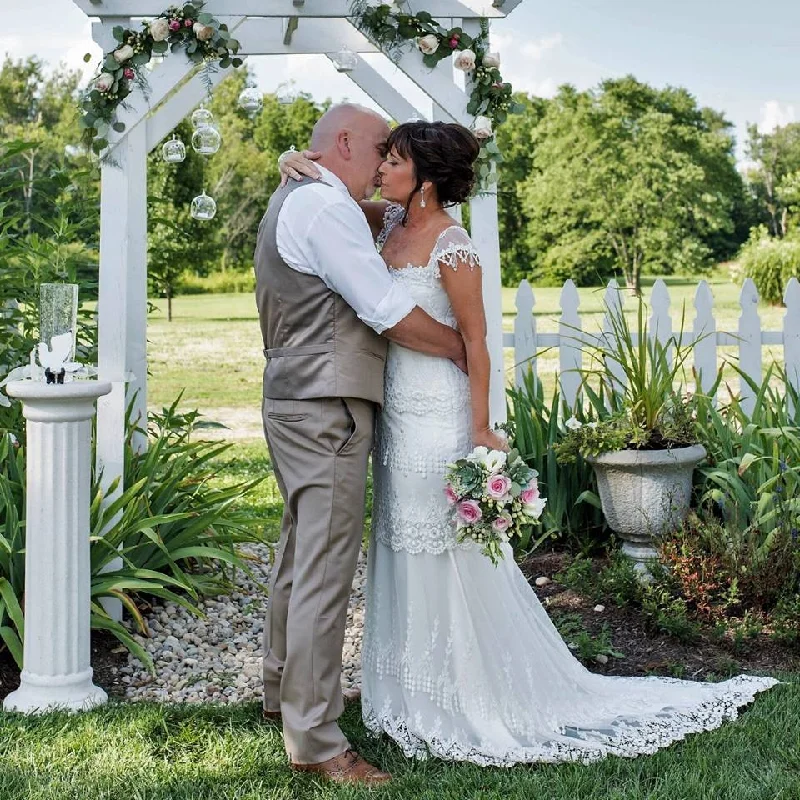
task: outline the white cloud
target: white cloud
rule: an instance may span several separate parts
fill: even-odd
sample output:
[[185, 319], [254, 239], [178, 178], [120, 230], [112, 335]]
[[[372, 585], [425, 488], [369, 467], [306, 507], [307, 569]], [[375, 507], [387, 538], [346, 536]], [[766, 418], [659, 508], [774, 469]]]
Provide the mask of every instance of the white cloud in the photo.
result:
[[769, 100], [761, 107], [760, 114], [760, 120], [758, 124], [758, 130], [763, 133], [769, 133], [796, 120], [795, 109], [794, 105], [788, 104], [783, 105], [778, 100]]
[[560, 47], [563, 43], [563, 37], [561, 33], [557, 33], [531, 42], [526, 43], [522, 48], [522, 54], [531, 59], [537, 61], [542, 60], [547, 53]]

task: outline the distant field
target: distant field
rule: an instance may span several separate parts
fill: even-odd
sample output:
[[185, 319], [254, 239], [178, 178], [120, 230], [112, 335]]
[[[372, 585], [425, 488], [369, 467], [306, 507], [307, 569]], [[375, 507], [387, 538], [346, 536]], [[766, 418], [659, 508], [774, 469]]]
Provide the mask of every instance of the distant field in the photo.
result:
[[[252, 438], [261, 436], [260, 403], [263, 360], [255, 302], [251, 294], [178, 296], [173, 302], [173, 322], [166, 322], [166, 301], [155, 300], [156, 310], [150, 315], [148, 332], [150, 368], [149, 405], [158, 408], [170, 402], [183, 390], [183, 406], [199, 408], [209, 419], [225, 424], [227, 437]], [[740, 289], [723, 273], [718, 273], [709, 281], [714, 296], [718, 330], [736, 331], [738, 325]], [[536, 303], [534, 311], [539, 332], [556, 332], [558, 324], [560, 288], [534, 288]], [[686, 304], [687, 329], [691, 327], [694, 314], [693, 301], [697, 281], [669, 278], [674, 323], [677, 328], [682, 304]], [[585, 329], [592, 330], [602, 319], [604, 288], [579, 289]], [[558, 359], [554, 350], [539, 357], [538, 370], [547, 391], [552, 387]], [[759, 310], [763, 330], [780, 330], [784, 308], [762, 305]], [[513, 328], [515, 289], [507, 288], [503, 290], [504, 330]], [[513, 380], [513, 351], [507, 349], [505, 363], [509, 381]], [[780, 348], [774, 348], [774, 356], [779, 356]]]

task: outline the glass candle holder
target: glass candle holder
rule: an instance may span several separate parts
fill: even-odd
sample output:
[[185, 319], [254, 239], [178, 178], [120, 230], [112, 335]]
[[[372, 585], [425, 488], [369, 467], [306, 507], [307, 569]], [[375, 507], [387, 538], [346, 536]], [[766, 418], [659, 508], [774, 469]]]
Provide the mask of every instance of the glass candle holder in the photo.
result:
[[211, 155], [217, 152], [220, 148], [222, 140], [221, 135], [213, 125], [206, 125], [196, 129], [193, 134], [192, 139], [192, 147], [198, 153], [205, 155]]
[[247, 86], [240, 94], [238, 98], [238, 104], [241, 109], [251, 116], [256, 114], [262, 110], [263, 104], [262, 94], [256, 86]]
[[72, 332], [72, 345], [67, 360], [72, 362], [75, 358], [76, 337], [77, 331], [78, 292], [78, 284], [54, 283], [45, 283], [40, 285], [39, 322], [39, 340], [50, 346], [53, 337]]
[[178, 163], [184, 161], [186, 154], [186, 150], [182, 141], [173, 134], [173, 138], [165, 143], [162, 148], [162, 156], [164, 161], [168, 163]]
[[198, 220], [205, 221], [213, 219], [216, 213], [217, 207], [215, 201], [203, 191], [201, 195], [195, 197], [192, 201], [190, 213], [193, 218]]

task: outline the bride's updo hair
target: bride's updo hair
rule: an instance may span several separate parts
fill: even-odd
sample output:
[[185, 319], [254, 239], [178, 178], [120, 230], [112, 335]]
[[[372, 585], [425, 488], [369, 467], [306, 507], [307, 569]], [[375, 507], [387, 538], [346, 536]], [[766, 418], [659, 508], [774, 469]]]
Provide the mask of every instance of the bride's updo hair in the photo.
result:
[[459, 204], [469, 200], [477, 177], [473, 165], [480, 153], [480, 143], [471, 131], [457, 123], [415, 121], [401, 124], [391, 132], [386, 145], [387, 153], [394, 149], [400, 157], [413, 161], [416, 178], [416, 186], [409, 199], [409, 203], [419, 191], [424, 181], [431, 181], [436, 187], [438, 199], [444, 207]]

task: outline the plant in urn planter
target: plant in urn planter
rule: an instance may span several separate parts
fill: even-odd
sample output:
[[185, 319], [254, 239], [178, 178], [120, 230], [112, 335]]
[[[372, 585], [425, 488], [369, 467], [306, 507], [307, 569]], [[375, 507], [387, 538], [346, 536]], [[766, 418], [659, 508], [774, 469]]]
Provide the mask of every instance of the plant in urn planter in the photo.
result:
[[639, 297], [637, 318], [639, 335], [632, 331], [620, 306], [607, 305], [607, 330], [589, 342], [590, 366], [580, 370], [582, 395], [590, 400], [587, 408], [566, 421], [567, 434], [555, 450], [560, 463], [570, 463], [581, 457], [591, 464], [596, 474], [601, 506], [608, 525], [623, 539], [622, 551], [633, 559], [636, 570], [644, 578], [648, 577], [647, 562], [657, 557], [656, 541], [662, 534], [681, 525], [689, 510], [693, 471], [707, 454], [698, 441], [691, 398], [683, 396], [677, 386], [682, 378], [693, 345], [684, 342], [682, 317], [680, 332], [662, 340], [648, 330], [644, 301]]

